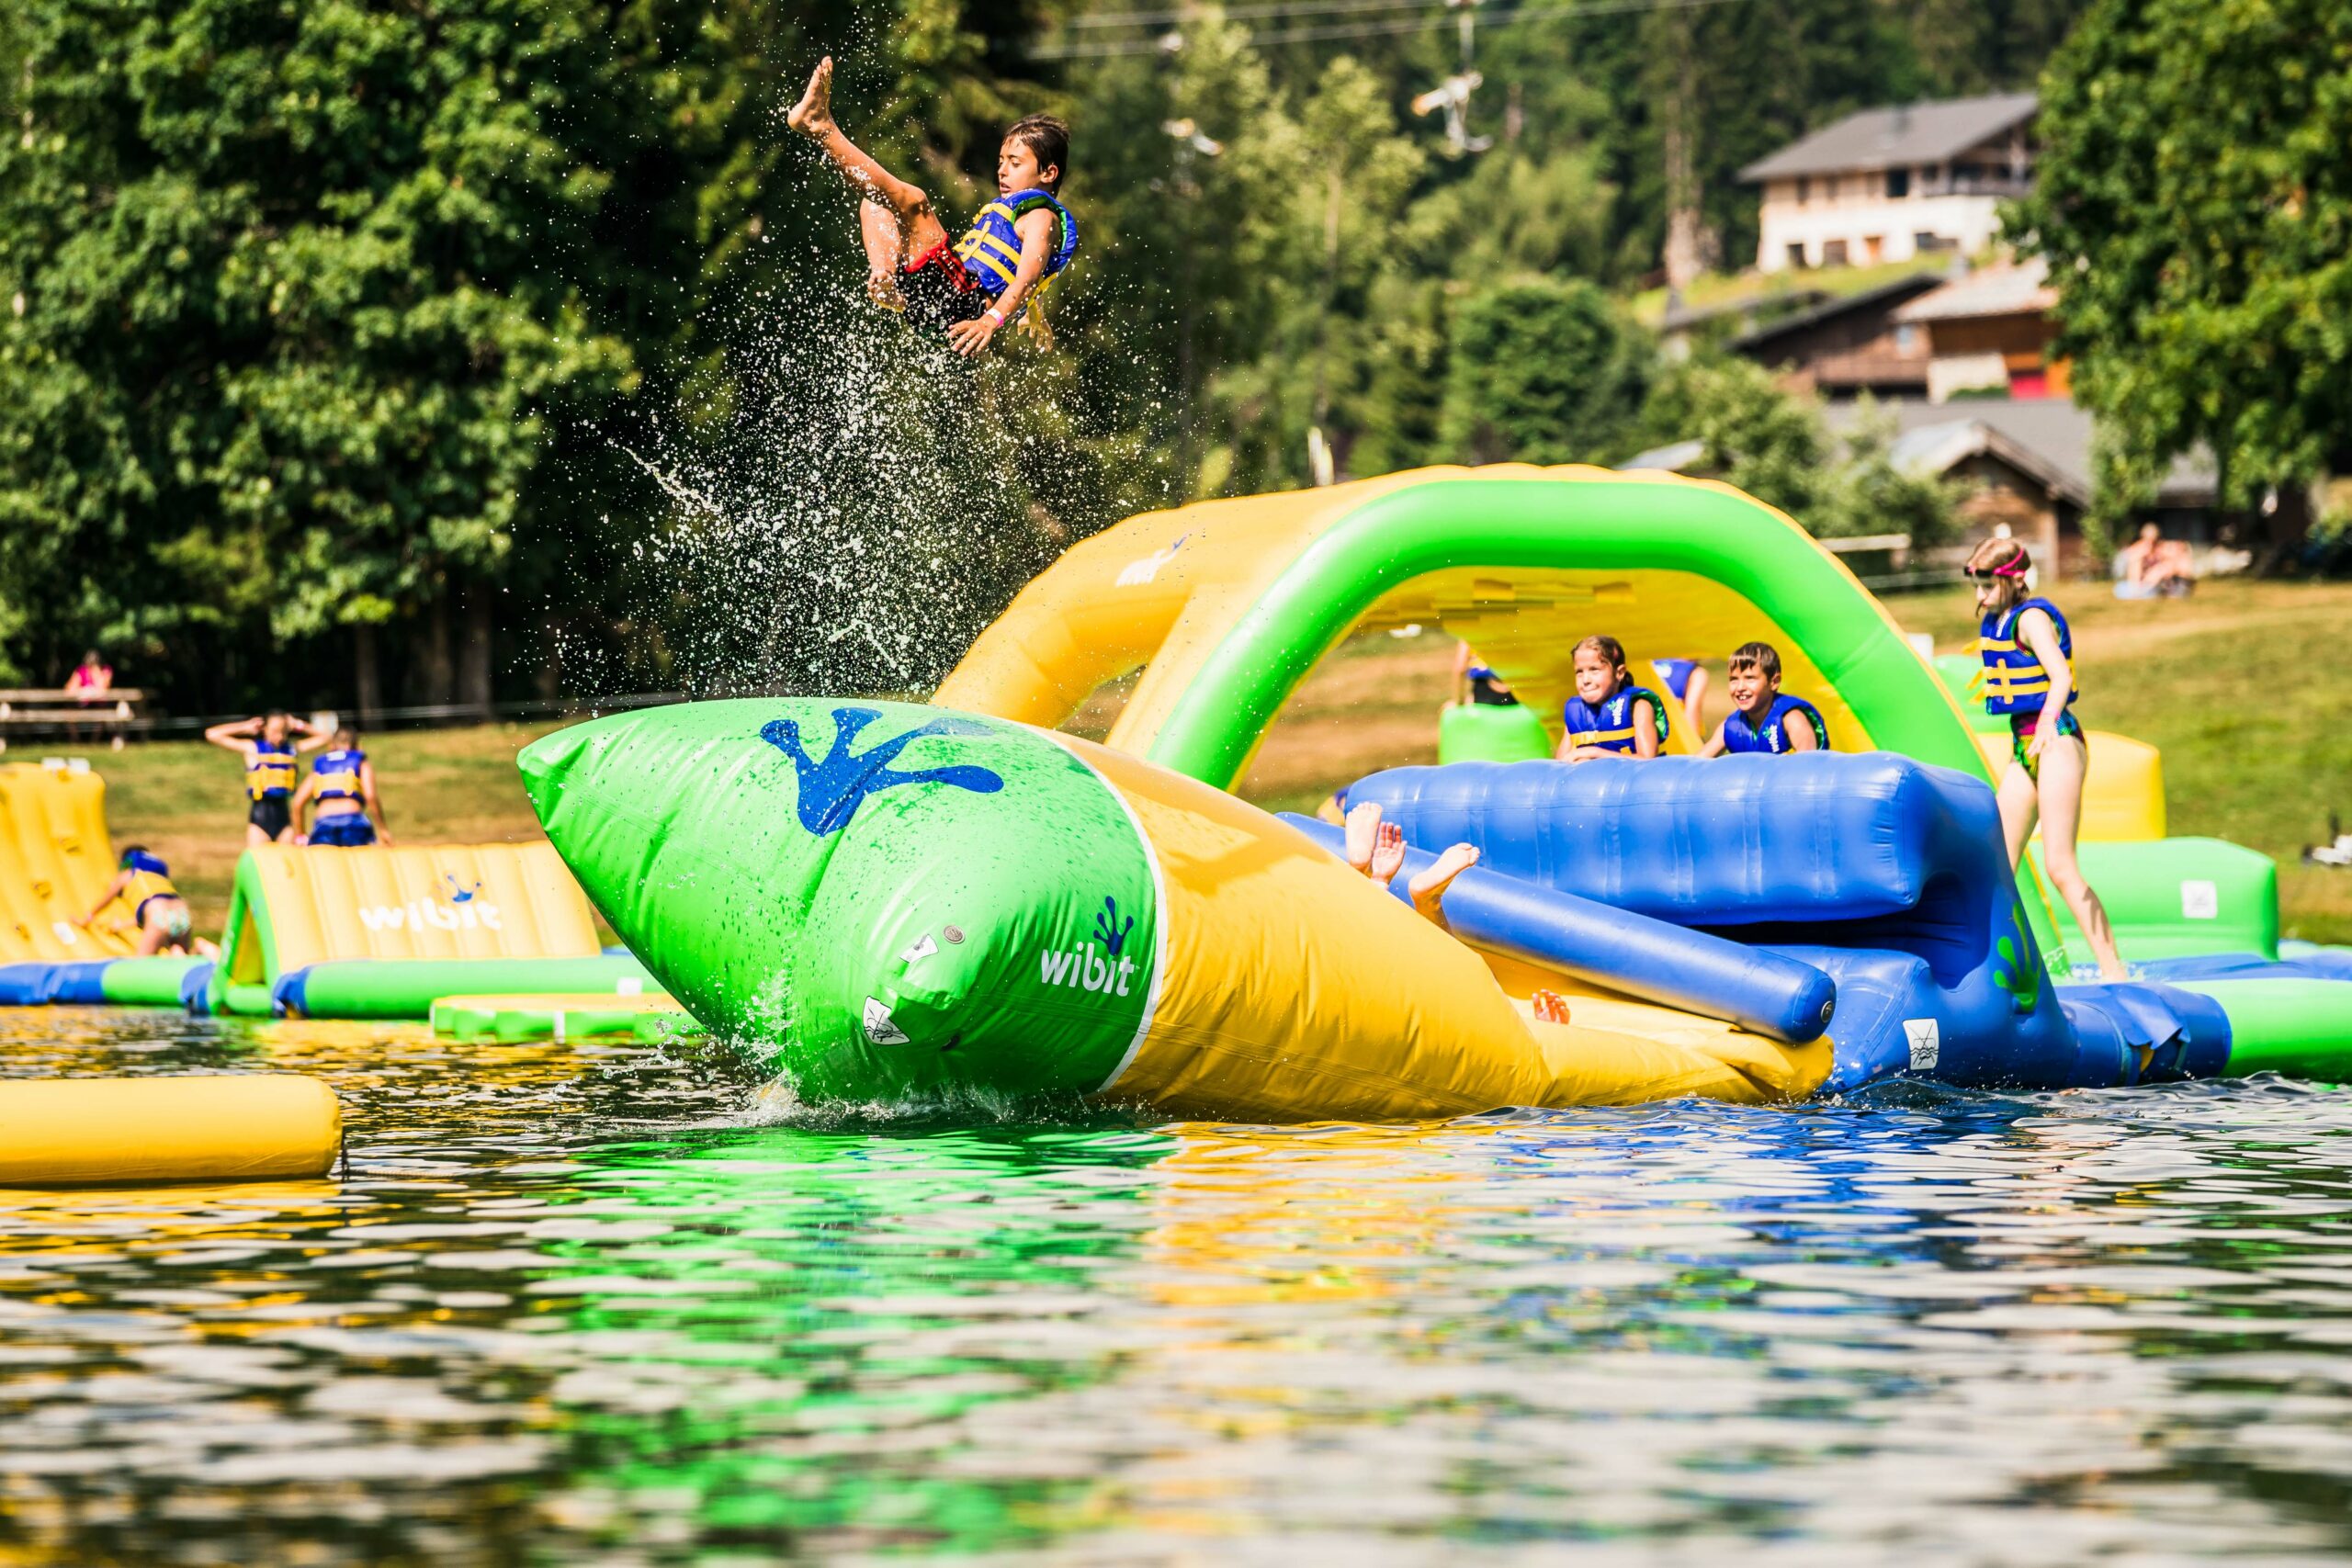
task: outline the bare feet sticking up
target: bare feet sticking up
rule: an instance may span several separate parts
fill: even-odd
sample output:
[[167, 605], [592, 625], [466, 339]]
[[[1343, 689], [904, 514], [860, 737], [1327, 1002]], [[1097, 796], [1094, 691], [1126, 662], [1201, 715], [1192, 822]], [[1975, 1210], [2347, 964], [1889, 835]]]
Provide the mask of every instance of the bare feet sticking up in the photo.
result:
[[1570, 1010], [1566, 999], [1557, 992], [1538, 987], [1530, 993], [1530, 1002], [1533, 1016], [1540, 1021], [1564, 1025], [1570, 1023]]
[[1374, 802], [1363, 802], [1349, 809], [1344, 820], [1344, 857], [1348, 863], [1362, 874], [1369, 876], [1382, 823], [1382, 808]]
[[1401, 828], [1393, 823], [1384, 821], [1379, 824], [1377, 840], [1367, 874], [1385, 888], [1389, 885], [1402, 868], [1405, 861], [1406, 842]]
[[1477, 848], [1467, 843], [1457, 843], [1440, 854], [1434, 863], [1412, 878], [1408, 885], [1409, 895], [1417, 912], [1443, 929], [1446, 925], [1442, 907], [1442, 895], [1455, 878], [1476, 863], [1481, 856]]
[[793, 130], [820, 140], [835, 128], [831, 113], [830, 96], [833, 68], [832, 59], [827, 55], [816, 67], [802, 98], [786, 115], [786, 126]]

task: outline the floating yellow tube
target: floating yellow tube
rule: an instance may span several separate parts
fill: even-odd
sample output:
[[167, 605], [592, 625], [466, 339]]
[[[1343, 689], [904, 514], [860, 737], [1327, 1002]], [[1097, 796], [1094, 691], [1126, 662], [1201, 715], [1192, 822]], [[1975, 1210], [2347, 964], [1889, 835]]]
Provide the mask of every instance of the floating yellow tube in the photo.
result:
[[296, 1074], [0, 1081], [0, 1187], [69, 1187], [198, 1181], [267, 1180], [322, 1176], [332, 1167], [341, 1148], [340, 1105], [332, 1090], [319, 1079]]

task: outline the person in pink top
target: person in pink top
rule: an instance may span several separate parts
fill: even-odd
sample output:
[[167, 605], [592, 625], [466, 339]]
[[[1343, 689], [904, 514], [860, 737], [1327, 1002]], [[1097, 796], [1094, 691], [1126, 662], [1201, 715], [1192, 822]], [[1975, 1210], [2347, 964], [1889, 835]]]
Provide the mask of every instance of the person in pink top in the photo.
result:
[[[93, 707], [106, 701], [112, 685], [114, 671], [103, 660], [97, 649], [91, 649], [85, 652], [80, 664], [68, 675], [64, 688], [75, 704], [84, 708]], [[70, 738], [77, 741], [85, 738], [85, 732], [80, 725], [68, 726]]]

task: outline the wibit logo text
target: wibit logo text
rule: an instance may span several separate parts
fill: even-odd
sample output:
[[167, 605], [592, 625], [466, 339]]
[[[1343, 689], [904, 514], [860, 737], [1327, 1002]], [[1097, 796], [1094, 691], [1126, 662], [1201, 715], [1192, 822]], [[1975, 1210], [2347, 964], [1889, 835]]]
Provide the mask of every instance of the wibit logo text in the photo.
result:
[[498, 906], [483, 901], [477, 893], [469, 895], [462, 902], [452, 903], [428, 897], [412, 900], [404, 905], [358, 906], [357, 913], [364, 926], [370, 931], [407, 930], [420, 931], [434, 930], [447, 931], [478, 929], [502, 931]]
[[1133, 960], [1124, 955], [1109, 960], [1091, 947], [1066, 952], [1048, 952], [1041, 954], [1041, 982], [1046, 986], [1065, 986], [1088, 991], [1125, 996], [1129, 994], [1129, 981], [1136, 967]]

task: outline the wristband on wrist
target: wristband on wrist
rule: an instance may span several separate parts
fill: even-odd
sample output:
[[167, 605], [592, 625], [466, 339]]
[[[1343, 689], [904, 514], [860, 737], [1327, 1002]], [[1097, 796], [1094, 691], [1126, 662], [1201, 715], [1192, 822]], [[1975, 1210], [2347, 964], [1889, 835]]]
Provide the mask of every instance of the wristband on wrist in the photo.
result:
[[991, 309], [985, 312], [984, 317], [993, 328], [1001, 330], [1005, 325], [1005, 316], [1000, 310]]

